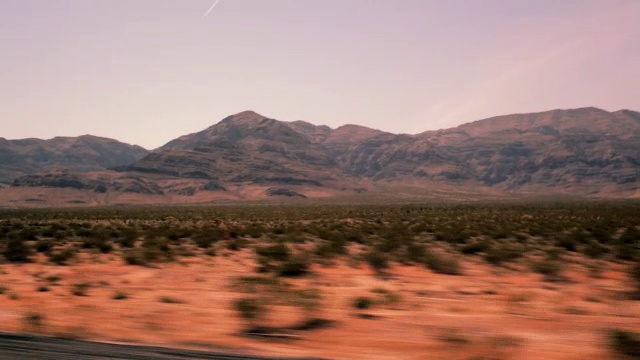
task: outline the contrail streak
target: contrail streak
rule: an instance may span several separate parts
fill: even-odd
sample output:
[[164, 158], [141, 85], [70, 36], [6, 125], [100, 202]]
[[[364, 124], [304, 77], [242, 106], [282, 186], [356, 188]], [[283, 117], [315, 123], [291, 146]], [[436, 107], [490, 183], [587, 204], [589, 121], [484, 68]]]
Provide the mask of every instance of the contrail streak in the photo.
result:
[[204, 17], [208, 16], [215, 7], [219, 2], [221, 0], [215, 0], [213, 4], [209, 9], [203, 16]]

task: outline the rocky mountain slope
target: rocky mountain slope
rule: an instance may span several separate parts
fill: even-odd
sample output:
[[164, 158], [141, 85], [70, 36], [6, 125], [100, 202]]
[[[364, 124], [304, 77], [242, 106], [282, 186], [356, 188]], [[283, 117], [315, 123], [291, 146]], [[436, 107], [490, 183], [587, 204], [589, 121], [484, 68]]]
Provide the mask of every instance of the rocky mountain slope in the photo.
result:
[[9, 140], [0, 137], [0, 183], [10, 183], [16, 178], [21, 176], [49, 170], [56, 168], [64, 168], [76, 171], [96, 171], [132, 163], [146, 155], [148, 151], [138, 146], [130, 145], [111, 139], [86, 135], [78, 137], [57, 137], [49, 140], [33, 139]]
[[95, 173], [63, 172], [38, 174], [15, 179], [14, 186], [39, 186], [60, 187], [53, 179], [74, 179], [74, 188], [106, 193], [123, 192], [192, 197], [202, 193], [226, 193], [226, 197], [255, 198], [274, 196], [317, 196], [322, 193], [328, 196], [393, 188], [407, 185], [432, 190], [450, 186], [469, 192], [560, 194], [626, 197], [637, 197], [640, 177], [640, 113], [627, 110], [608, 112], [593, 107], [537, 113], [500, 116], [462, 125], [455, 128], [412, 135], [397, 135], [354, 125], [347, 125], [334, 129], [301, 121], [285, 122], [271, 119], [250, 111], [230, 116], [203, 131], [179, 137], [137, 160], [116, 164], [115, 171]]

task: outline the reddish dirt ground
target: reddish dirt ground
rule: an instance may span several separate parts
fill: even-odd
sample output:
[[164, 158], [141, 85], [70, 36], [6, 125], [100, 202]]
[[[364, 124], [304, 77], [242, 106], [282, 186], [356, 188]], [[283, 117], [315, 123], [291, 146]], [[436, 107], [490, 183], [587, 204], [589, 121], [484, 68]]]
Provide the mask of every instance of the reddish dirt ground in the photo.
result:
[[[327, 328], [297, 332], [292, 339], [266, 339], [245, 337], [240, 334], [247, 325], [233, 309], [233, 299], [249, 296], [233, 285], [239, 276], [256, 274], [250, 251], [222, 254], [215, 257], [197, 256], [149, 267], [125, 265], [116, 255], [85, 254], [69, 266], [46, 265], [44, 258], [30, 264], [0, 264], [0, 285], [6, 288], [0, 298], [0, 330], [7, 332], [26, 332], [120, 343], [136, 343], [277, 356], [308, 356], [337, 359], [612, 359], [605, 332], [612, 327], [640, 331], [640, 301], [627, 300], [623, 294], [628, 287], [625, 264], [601, 263], [602, 272], [596, 276], [583, 265], [594, 261], [576, 257], [569, 259], [563, 282], [547, 282], [523, 264], [500, 268], [487, 265], [477, 259], [467, 258], [464, 263], [464, 274], [460, 276], [440, 275], [420, 267], [395, 264], [383, 279], [366, 266], [339, 262], [329, 266], [314, 265], [313, 274], [299, 279], [286, 280], [292, 287], [320, 289], [322, 297], [320, 305], [312, 315], [333, 321], [333, 325]], [[286, 326], [303, 320], [311, 314], [300, 307], [279, 304], [271, 306], [263, 324]], [[378, 304], [367, 310], [357, 310], [352, 305], [354, 297], [367, 296], [377, 300], [381, 295], [370, 290], [384, 288], [395, 295], [395, 301]], [[72, 294], [73, 284], [90, 283], [84, 297]], [[127, 299], [113, 300], [115, 292], [126, 292]], [[29, 319], [28, 314], [39, 314], [40, 320]], [[46, 278], [58, 274], [58, 282]], [[37, 291], [44, 285], [50, 291]]]

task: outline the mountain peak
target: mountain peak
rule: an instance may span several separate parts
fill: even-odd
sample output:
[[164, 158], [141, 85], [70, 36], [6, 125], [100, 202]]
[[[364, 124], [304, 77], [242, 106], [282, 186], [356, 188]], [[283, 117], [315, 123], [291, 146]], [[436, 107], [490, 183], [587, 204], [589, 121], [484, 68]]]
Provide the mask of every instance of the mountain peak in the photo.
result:
[[233, 115], [228, 116], [223, 119], [220, 123], [231, 123], [229, 122], [238, 123], [245, 123], [258, 122], [268, 118], [251, 110], [246, 110]]

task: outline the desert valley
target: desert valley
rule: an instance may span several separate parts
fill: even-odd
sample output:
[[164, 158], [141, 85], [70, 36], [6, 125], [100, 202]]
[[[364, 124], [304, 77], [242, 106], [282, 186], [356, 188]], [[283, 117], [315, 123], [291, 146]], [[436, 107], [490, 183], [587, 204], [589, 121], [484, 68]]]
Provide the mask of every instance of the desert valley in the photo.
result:
[[182, 136], [153, 151], [99, 137], [1, 140], [0, 239], [0, 331], [125, 344], [139, 344], [273, 357], [347, 359], [591, 359], [638, 358], [640, 351], [640, 206], [637, 201], [640, 151], [640, 113], [626, 110], [610, 113], [593, 107], [491, 118], [449, 129], [412, 135], [396, 135], [351, 124], [335, 129], [300, 121], [282, 122], [250, 112], [235, 114], [200, 132]]

